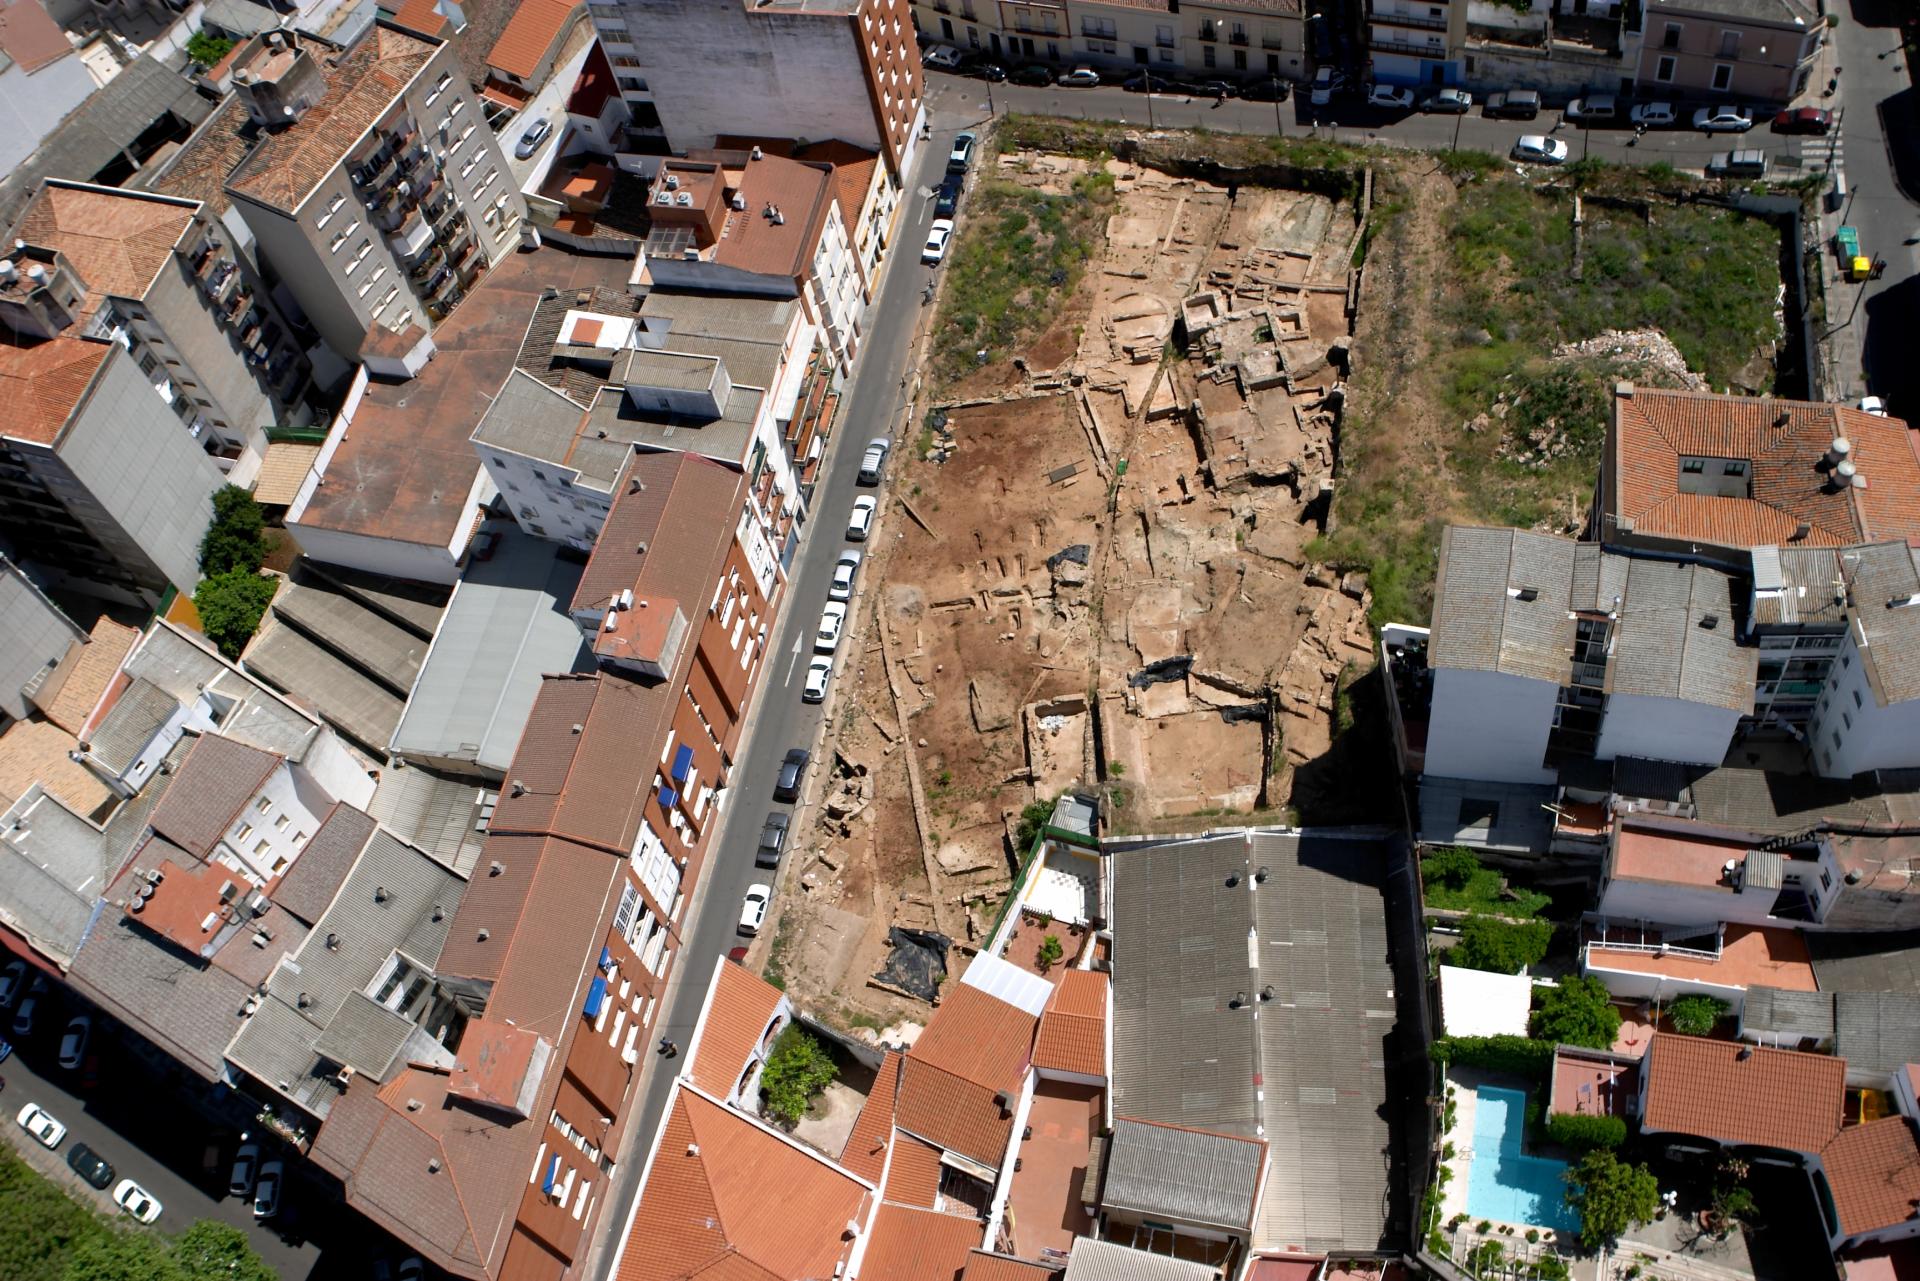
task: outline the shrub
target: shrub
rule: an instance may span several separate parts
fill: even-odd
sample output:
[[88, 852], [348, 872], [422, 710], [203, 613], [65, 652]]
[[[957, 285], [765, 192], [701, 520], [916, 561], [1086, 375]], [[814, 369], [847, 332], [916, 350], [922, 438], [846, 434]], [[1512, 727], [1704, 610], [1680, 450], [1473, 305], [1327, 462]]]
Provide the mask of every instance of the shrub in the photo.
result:
[[838, 1071], [831, 1057], [815, 1038], [790, 1023], [777, 1039], [762, 1074], [761, 1087], [769, 1116], [790, 1125], [796, 1123], [804, 1116], [811, 1099], [835, 1079]]
[[1730, 1012], [1730, 1003], [1718, 998], [1698, 993], [1680, 996], [1670, 1003], [1667, 1009], [1668, 1018], [1674, 1030], [1685, 1035], [1702, 1037], [1710, 1035], [1719, 1021]]
[[203, 632], [228, 659], [237, 659], [256, 630], [277, 589], [278, 580], [253, 568], [237, 566], [203, 579], [196, 588], [193, 598]]
[[1618, 1148], [1626, 1139], [1627, 1129], [1624, 1119], [1613, 1116], [1582, 1114], [1554, 1113], [1549, 1116], [1547, 1123], [1547, 1134], [1552, 1141], [1566, 1147], [1581, 1150]]
[[1022, 808], [1016, 832], [1017, 853], [1023, 856], [1031, 849], [1052, 815], [1054, 807], [1054, 801], [1041, 799], [1029, 803]]
[[193, 62], [204, 68], [209, 68], [217, 64], [234, 47], [235, 41], [230, 38], [215, 36], [201, 30], [193, 34], [187, 41], [186, 50]]
[[1059, 962], [1063, 955], [1063, 948], [1059, 935], [1049, 934], [1044, 937], [1038, 950], [1037, 963], [1043, 973]]
[[1551, 943], [1553, 928], [1550, 923], [1541, 921], [1515, 923], [1478, 915], [1468, 916], [1463, 924], [1461, 942], [1445, 953], [1446, 964], [1506, 974], [1515, 974], [1544, 958]]
[[1550, 1043], [1509, 1034], [1487, 1037], [1442, 1037], [1434, 1040], [1430, 1053], [1436, 1061], [1543, 1079], [1551, 1067], [1554, 1046]]
[[1483, 866], [1477, 857], [1465, 847], [1455, 846], [1441, 849], [1420, 862], [1422, 877], [1429, 886], [1439, 885], [1455, 889], [1464, 889]]
[[200, 569], [211, 577], [236, 567], [258, 569], [267, 555], [262, 511], [251, 495], [236, 486], [226, 485], [212, 494], [213, 516], [203, 536], [199, 554]]
[[1603, 982], [1593, 978], [1575, 976], [1562, 979], [1556, 987], [1546, 989], [1530, 1021], [1533, 1036], [1552, 1042], [1601, 1049], [1609, 1049], [1618, 1034], [1622, 1018]]
[[1613, 1240], [1634, 1223], [1651, 1220], [1659, 1207], [1659, 1192], [1657, 1178], [1642, 1164], [1621, 1163], [1610, 1151], [1593, 1150], [1566, 1173], [1566, 1202], [1581, 1215], [1580, 1241], [1587, 1249], [1597, 1249]]

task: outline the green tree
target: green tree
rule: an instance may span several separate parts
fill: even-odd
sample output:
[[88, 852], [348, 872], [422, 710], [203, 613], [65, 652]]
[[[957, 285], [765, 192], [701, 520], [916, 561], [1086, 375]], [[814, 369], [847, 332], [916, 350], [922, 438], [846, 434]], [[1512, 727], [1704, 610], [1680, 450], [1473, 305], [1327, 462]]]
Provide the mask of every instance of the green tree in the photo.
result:
[[194, 592], [194, 602], [204, 634], [230, 659], [237, 659], [255, 631], [277, 588], [278, 580], [255, 569], [236, 566], [219, 574], [203, 579]]
[[258, 569], [268, 552], [264, 534], [264, 518], [261, 508], [246, 491], [226, 484], [212, 495], [213, 516], [203, 536], [199, 556], [201, 573], [212, 576], [236, 567]]
[[1659, 1206], [1658, 1181], [1645, 1165], [1620, 1162], [1611, 1152], [1603, 1149], [1589, 1152], [1564, 1175], [1569, 1186], [1565, 1195], [1567, 1203], [1581, 1215], [1580, 1241], [1588, 1249], [1597, 1249], [1615, 1239], [1633, 1223], [1651, 1221]]
[[1054, 801], [1038, 799], [1023, 806], [1015, 836], [1016, 854], [1022, 857], [1029, 851], [1051, 817], [1054, 809]]
[[170, 1255], [166, 1239], [150, 1232], [109, 1229], [102, 1224], [98, 1230], [78, 1243], [68, 1257], [61, 1281], [189, 1281]]
[[1600, 1049], [1610, 1048], [1618, 1034], [1622, 1018], [1604, 984], [1596, 978], [1575, 976], [1562, 979], [1556, 987], [1546, 989], [1531, 1019], [1532, 1036], [1551, 1042]]
[[811, 1099], [835, 1079], [838, 1071], [831, 1057], [816, 1039], [790, 1023], [777, 1039], [762, 1074], [761, 1088], [766, 1100], [766, 1110], [774, 1119], [790, 1124], [797, 1123], [804, 1115]]
[[204, 31], [193, 33], [187, 42], [186, 50], [193, 61], [204, 69], [215, 65], [230, 52], [235, 43], [232, 39], [212, 35]]
[[177, 1238], [172, 1249], [173, 1262], [186, 1281], [277, 1281], [277, 1273], [253, 1251], [245, 1235], [238, 1229], [217, 1221], [198, 1220]]
[[1626, 1123], [1621, 1117], [1606, 1115], [1564, 1113], [1553, 1113], [1547, 1119], [1547, 1132], [1550, 1139], [1560, 1145], [1578, 1150], [1597, 1148], [1617, 1148], [1626, 1139]]
[[1451, 965], [1500, 973], [1515, 974], [1544, 958], [1551, 943], [1553, 928], [1550, 922], [1536, 921], [1514, 923], [1479, 915], [1470, 915], [1463, 922], [1461, 941], [1443, 955], [1444, 962]]
[[1731, 1006], [1722, 999], [1703, 994], [1693, 993], [1676, 998], [1667, 1007], [1668, 1018], [1674, 1030], [1685, 1035], [1703, 1037], [1710, 1035], [1719, 1021], [1730, 1013]]
[[99, 1219], [4, 1147], [0, 1145], [0, 1276], [12, 1281], [63, 1281], [66, 1262], [76, 1244], [98, 1230]]
[[1460, 846], [1442, 848], [1421, 862], [1422, 877], [1428, 885], [1439, 885], [1458, 890], [1466, 888], [1478, 872], [1482, 870], [1482, 864], [1472, 851]]
[[1063, 955], [1063, 946], [1058, 934], [1046, 934], [1037, 952], [1037, 963], [1043, 973], [1060, 961]]

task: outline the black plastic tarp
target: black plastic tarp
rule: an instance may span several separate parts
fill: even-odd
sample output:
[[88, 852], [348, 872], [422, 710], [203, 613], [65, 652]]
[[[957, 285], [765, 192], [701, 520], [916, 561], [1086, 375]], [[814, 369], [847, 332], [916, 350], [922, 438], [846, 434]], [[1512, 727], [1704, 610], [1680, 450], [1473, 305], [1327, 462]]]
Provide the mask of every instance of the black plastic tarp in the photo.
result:
[[927, 1001], [935, 1000], [947, 972], [946, 955], [952, 941], [940, 933], [891, 927], [889, 931], [890, 954], [885, 965], [875, 978], [893, 987], [901, 989]]

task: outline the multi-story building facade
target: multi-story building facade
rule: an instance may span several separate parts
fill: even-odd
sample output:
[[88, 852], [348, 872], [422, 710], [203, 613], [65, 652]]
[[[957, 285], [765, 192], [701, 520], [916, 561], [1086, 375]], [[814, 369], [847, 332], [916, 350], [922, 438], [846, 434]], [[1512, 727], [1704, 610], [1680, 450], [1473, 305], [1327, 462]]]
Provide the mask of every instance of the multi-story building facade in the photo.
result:
[[395, 335], [414, 325], [429, 330], [452, 309], [486, 268], [516, 247], [525, 207], [500, 148], [450, 46], [382, 22], [346, 49], [278, 30], [254, 37], [234, 57], [232, 79], [248, 110], [256, 140], [226, 180], [226, 190], [256, 238], [260, 255], [305, 311], [317, 333], [334, 352], [351, 360], [376, 328]]
[[198, 201], [49, 179], [31, 199], [11, 235], [22, 247], [17, 256], [57, 262], [85, 292], [70, 332], [117, 342], [127, 349], [196, 439], [237, 483], [249, 484], [265, 451], [268, 428], [306, 425], [312, 414], [300, 398], [308, 382], [308, 366], [288, 327], [245, 259], [228, 248], [226, 232]]
[[602, 0], [589, 6], [622, 92], [644, 119], [658, 119], [659, 139], [673, 151], [712, 146], [719, 135], [764, 135], [773, 121], [789, 136], [845, 141], [878, 153], [896, 187], [908, 171], [925, 111], [919, 59], [906, 0]]
[[1300, 0], [1247, 0], [1243, 3], [1183, 3], [1171, 0], [1136, 5], [1105, 0], [1073, 0], [1069, 3], [1016, 3], [1011, 0], [915, 0], [912, 11], [916, 28], [930, 38], [1000, 58], [1052, 62], [1064, 68], [1083, 64], [1105, 69], [1141, 68], [1168, 74], [1216, 75], [1236, 79], [1302, 79], [1311, 67]]
[[1669, 93], [1678, 97], [1717, 97], [1765, 103], [1785, 103], [1807, 91], [1826, 28], [1823, 14], [1805, 0], [1645, 0], [1643, 30], [1635, 73], [1638, 89], [1644, 93]]

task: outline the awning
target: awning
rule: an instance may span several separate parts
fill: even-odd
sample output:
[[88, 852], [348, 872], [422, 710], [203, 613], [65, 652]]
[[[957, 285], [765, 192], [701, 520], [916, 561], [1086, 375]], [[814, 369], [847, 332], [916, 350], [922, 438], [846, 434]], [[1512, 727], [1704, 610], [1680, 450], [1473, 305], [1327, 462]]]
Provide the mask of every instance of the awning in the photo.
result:
[[609, 948], [603, 946], [602, 950], [599, 957], [598, 968], [604, 971], [610, 969], [613, 964], [613, 957]]
[[670, 773], [672, 779], [678, 782], [684, 782], [688, 777], [694, 757], [692, 746], [682, 744], [676, 751]]
[[583, 1009], [583, 1017], [589, 1020], [597, 1018], [605, 1003], [607, 996], [607, 983], [603, 976], [596, 975], [590, 984]]
[[663, 809], [671, 810], [677, 802], [678, 794], [672, 787], [663, 784], [659, 793], [659, 800]]
[[542, 1192], [551, 1195], [556, 1185], [561, 1164], [560, 1156], [555, 1154], [552, 1158], [542, 1184]]

